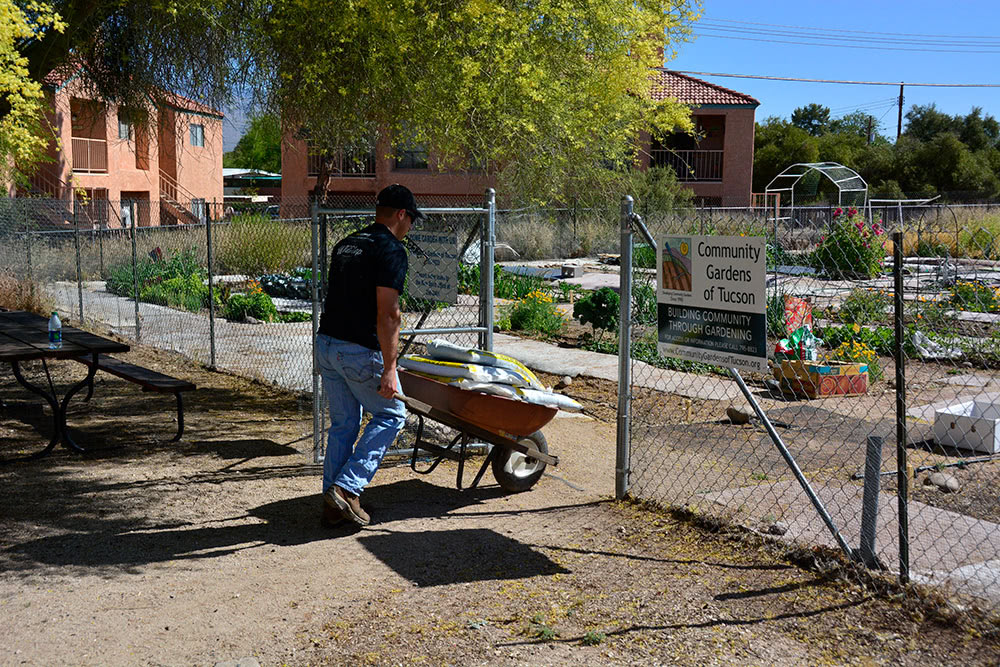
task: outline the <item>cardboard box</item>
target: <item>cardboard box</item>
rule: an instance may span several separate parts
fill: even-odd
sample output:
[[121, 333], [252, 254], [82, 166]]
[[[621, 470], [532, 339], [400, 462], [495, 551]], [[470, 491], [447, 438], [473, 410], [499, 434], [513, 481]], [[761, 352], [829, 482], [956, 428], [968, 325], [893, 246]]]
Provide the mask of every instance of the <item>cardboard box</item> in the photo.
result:
[[833, 396], [856, 396], [866, 394], [868, 387], [868, 366], [864, 364], [830, 361], [816, 362], [796, 360], [782, 360], [780, 368], [773, 368], [775, 378], [779, 381], [782, 391], [793, 395], [814, 398]]
[[935, 411], [934, 432], [936, 441], [939, 445], [971, 450], [987, 454], [997, 454], [1000, 450], [1000, 405], [991, 401], [973, 400], [949, 406]]

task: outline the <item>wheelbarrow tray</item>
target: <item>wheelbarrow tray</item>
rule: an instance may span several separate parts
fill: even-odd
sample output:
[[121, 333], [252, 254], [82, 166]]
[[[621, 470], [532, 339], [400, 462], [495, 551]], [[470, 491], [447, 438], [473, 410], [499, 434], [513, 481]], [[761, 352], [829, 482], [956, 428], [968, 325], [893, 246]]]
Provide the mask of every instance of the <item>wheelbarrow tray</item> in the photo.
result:
[[510, 437], [526, 437], [538, 431], [552, 420], [558, 412], [557, 408], [529, 403], [500, 396], [465, 390], [400, 369], [398, 375], [405, 395], [488, 431]]

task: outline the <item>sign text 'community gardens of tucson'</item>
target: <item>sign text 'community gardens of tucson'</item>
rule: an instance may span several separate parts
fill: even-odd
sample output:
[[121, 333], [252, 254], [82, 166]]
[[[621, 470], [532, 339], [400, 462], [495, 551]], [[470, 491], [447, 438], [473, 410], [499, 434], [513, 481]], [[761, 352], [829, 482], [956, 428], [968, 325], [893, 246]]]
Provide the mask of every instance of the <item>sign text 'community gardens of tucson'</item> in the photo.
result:
[[765, 295], [766, 257], [764, 237], [692, 236], [661, 237], [657, 250], [658, 351], [663, 355], [748, 371], [767, 373]]

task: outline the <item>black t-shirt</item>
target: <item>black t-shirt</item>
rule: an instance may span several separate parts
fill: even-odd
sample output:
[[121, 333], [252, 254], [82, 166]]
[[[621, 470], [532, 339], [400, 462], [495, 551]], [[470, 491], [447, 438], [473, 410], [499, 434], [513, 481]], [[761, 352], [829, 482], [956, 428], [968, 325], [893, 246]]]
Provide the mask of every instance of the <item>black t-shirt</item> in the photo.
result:
[[403, 245], [386, 226], [380, 223], [373, 224], [345, 238], [336, 245], [331, 254], [328, 289], [323, 314], [320, 321], [319, 332], [339, 339], [356, 343], [374, 350], [380, 349], [376, 331], [377, 311], [376, 287], [389, 287], [402, 293], [408, 266], [407, 255]]

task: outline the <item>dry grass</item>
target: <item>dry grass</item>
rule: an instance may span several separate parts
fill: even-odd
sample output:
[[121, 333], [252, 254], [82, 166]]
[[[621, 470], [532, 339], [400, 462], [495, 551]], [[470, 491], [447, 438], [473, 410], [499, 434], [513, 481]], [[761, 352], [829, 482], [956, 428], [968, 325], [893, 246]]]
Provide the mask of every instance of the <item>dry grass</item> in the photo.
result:
[[55, 306], [50, 297], [31, 280], [24, 278], [19, 278], [10, 273], [0, 273], [0, 307], [11, 310], [34, 312], [40, 314], [48, 314]]

